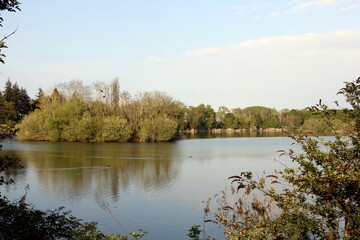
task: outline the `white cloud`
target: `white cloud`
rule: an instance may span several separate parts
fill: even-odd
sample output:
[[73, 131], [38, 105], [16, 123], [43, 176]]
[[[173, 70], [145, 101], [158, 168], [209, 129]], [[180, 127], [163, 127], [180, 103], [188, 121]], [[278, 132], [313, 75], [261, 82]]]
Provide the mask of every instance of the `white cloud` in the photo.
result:
[[181, 55], [189, 57], [195, 56], [210, 55], [216, 54], [221, 49], [217, 48], [203, 48], [201, 49], [195, 50], [191, 50], [183, 52]]
[[268, 15], [271, 17], [274, 17], [279, 15], [282, 13], [278, 12], [272, 12]]
[[265, 7], [270, 4], [266, 3], [257, 3], [249, 5], [234, 6], [230, 9], [240, 14], [241, 14], [245, 12], [250, 12], [257, 11]]
[[94, 60], [94, 63], [98, 65], [105, 65], [115, 63], [116, 61], [112, 59], [96, 59], [98, 60]]
[[231, 107], [244, 107], [252, 105], [263, 105], [279, 109], [287, 107], [292, 108], [300, 108], [312, 105], [317, 102], [319, 98], [327, 99], [331, 102], [336, 99], [336, 93], [342, 86], [342, 81], [351, 81], [358, 77], [360, 66], [360, 29], [322, 33], [313, 33], [291, 36], [276, 36], [250, 40], [219, 47], [194, 49], [186, 51], [176, 57], [170, 58], [160, 66], [140, 70], [138, 78], [157, 79], [156, 83], [150, 82], [148, 87], [155, 89], [160, 89], [169, 93], [189, 105], [196, 105], [202, 103], [210, 104], [215, 108], [220, 105]]
[[251, 20], [256, 22], [257, 21], [258, 21], [262, 18], [259, 16], [255, 16], [251, 17]]
[[292, 9], [286, 13], [298, 13], [313, 9], [323, 8], [327, 7], [342, 6], [341, 10], [342, 9], [346, 9], [350, 7], [352, 5], [347, 5], [355, 2], [359, 2], [359, 0], [316, 0], [312, 1], [294, 1], [290, 3], [295, 4], [296, 4]]
[[290, 9], [286, 11], [280, 12], [272, 12], [268, 17], [272, 17], [283, 14], [287, 14], [302, 13], [310, 10], [324, 8], [333, 7], [337, 7], [339, 11], [345, 11], [350, 10], [356, 8], [358, 8], [360, 4], [352, 4], [355, 3], [360, 3], [360, 0], [314, 0], [310, 1], [304, 0], [294, 0], [287, 3], [294, 6]]
[[348, 6], [338, 9], [340, 10], [338, 11], [348, 11], [353, 9], [358, 8], [360, 7], [360, 4], [353, 4]]
[[293, 11], [298, 12], [304, 11], [312, 8], [316, 8], [327, 7], [337, 5], [341, 3], [337, 0], [319, 0], [315, 1], [307, 1], [303, 3], [296, 5], [293, 9]]
[[[284, 14], [291, 14], [302, 13], [310, 10], [333, 7], [339, 11], [346, 11], [354, 9], [360, 7], [360, 0], [310, 0], [312, 1], [304, 0], [293, 0], [289, 2], [290, 8], [286, 10], [282, 11], [274, 11], [267, 14], [268, 17], [273, 17]], [[263, 4], [255, 3], [257, 4], [235, 6], [231, 8], [231, 9], [239, 14], [249, 13], [250, 12], [254, 12], [264, 8], [271, 4], [267, 3], [261, 3]], [[250, 19], [255, 20], [259, 20], [258, 16], [254, 16]]]
[[277, 36], [250, 40], [239, 43], [217, 48], [206, 48], [186, 51], [182, 55], [190, 57], [199, 56], [219, 55], [228, 53], [230, 52], [253, 51], [259, 54], [263, 51], [276, 51], [280, 50], [289, 53], [297, 53], [301, 54], [305, 51], [313, 51], [313, 54], [328, 52], [329, 54], [337, 49], [347, 49], [353, 47], [359, 50], [360, 46], [360, 30], [344, 30], [342, 31], [332, 32], [324, 34], [317, 34], [313, 33], [291, 36]]
[[245, 12], [248, 8], [248, 6], [235, 6], [231, 8], [232, 11], [233, 9], [236, 13], [241, 14]]
[[165, 60], [165, 58], [156, 57], [152, 56], [150, 56], [146, 58], [142, 63], [144, 64], [159, 63], [164, 62]]

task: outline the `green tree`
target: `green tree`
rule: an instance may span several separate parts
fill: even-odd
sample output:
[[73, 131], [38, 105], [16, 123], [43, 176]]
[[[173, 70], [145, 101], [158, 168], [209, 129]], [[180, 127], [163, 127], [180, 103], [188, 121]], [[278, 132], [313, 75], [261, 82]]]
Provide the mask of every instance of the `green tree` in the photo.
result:
[[153, 119], [145, 119], [141, 121], [140, 125], [140, 129], [139, 134], [138, 132], [140, 142], [162, 142], [171, 140], [175, 138], [177, 128], [177, 124], [174, 120], [164, 117], [159, 116]]
[[18, 120], [20, 120], [21, 119], [31, 111], [32, 111], [31, 99], [27, 93], [26, 89], [22, 88], [20, 88], [20, 89], [17, 101], [18, 107], [17, 105], [17, 110], [19, 118]]
[[188, 110], [188, 119], [189, 127], [190, 129], [203, 130], [208, 130], [214, 127], [216, 122], [216, 114], [215, 112], [210, 105], [207, 105], [201, 104], [196, 107], [194, 107], [190, 106]]
[[100, 141], [104, 142], [108, 141], [115, 142], [124, 142], [128, 141], [131, 137], [133, 133], [129, 124], [126, 119], [123, 119], [119, 117], [115, 116], [108, 116], [110, 117], [103, 118], [101, 124], [101, 130], [99, 134], [100, 136]]
[[141, 113], [141, 117], [143, 118], [153, 119], [159, 116], [163, 116], [177, 120], [182, 116], [183, 103], [174, 99], [166, 93], [159, 91], [155, 91], [151, 92], [145, 92], [138, 96], [139, 105]]
[[[218, 211], [212, 221], [222, 226], [227, 239], [324, 239], [332, 240], [339, 239], [358, 239], [360, 235], [360, 78], [354, 81], [345, 83], [345, 87], [338, 92], [346, 97], [347, 102], [351, 105], [351, 109], [344, 109], [342, 114], [347, 114], [348, 125], [352, 125], [352, 131], [346, 136], [339, 134], [333, 126], [333, 120], [337, 118], [337, 111], [329, 110], [327, 106], [320, 103], [310, 109], [313, 113], [321, 116], [335, 133], [334, 139], [327, 139], [303, 135], [292, 136], [293, 140], [298, 144], [301, 150], [278, 151], [283, 155], [287, 155], [297, 166], [293, 168], [287, 167], [281, 171], [276, 171], [271, 174], [256, 180], [251, 172], [243, 172], [239, 175], [230, 177], [237, 185], [232, 190], [232, 194], [241, 196], [231, 205], [226, 195], [221, 196], [218, 202]], [[283, 184], [285, 188], [281, 189], [278, 184]]]
[[257, 129], [255, 130], [259, 130], [262, 127], [264, 122], [262, 118], [259, 114], [255, 114], [257, 115], [253, 115], [251, 118], [251, 122], [252, 126], [253, 126]]
[[1, 101], [3, 102], [0, 102], [1, 111], [0, 114], [0, 123], [5, 124], [13, 125], [12, 124], [13, 119], [16, 119], [17, 114], [16, 113], [15, 107], [13, 102]]
[[47, 113], [39, 110], [35, 110], [32, 114], [25, 116], [21, 122], [17, 127], [19, 130], [17, 133], [17, 137], [21, 140], [39, 140], [37, 141], [46, 140], [51, 140], [48, 138], [48, 134], [49, 128], [48, 130], [46, 124]]
[[44, 92], [39, 98], [39, 103], [38, 105], [41, 110], [51, 112], [65, 102], [65, 99], [62, 94], [60, 94], [56, 87], [50, 93], [45, 96]]
[[226, 115], [230, 113], [230, 109], [228, 109], [228, 108], [224, 106], [220, 106], [217, 112], [216, 113], [216, 120], [222, 127], [224, 124], [224, 120]]
[[33, 110], [38, 109], [40, 108], [40, 101], [41, 101], [40, 99], [44, 97], [43, 89], [39, 88], [37, 94], [35, 95], [36, 97], [35, 99], [31, 99], [30, 101], [31, 107], [31, 111], [35, 111]]
[[281, 125], [277, 116], [272, 116], [272, 117], [264, 122], [264, 127], [267, 128], [281, 128]]
[[286, 127], [291, 131], [294, 131], [298, 129], [302, 126], [304, 120], [302, 115], [300, 111], [293, 109], [288, 112], [286, 112], [282, 113], [281, 122], [282, 125]]
[[14, 97], [13, 98], [12, 83], [9, 78], [5, 84], [5, 88], [3, 94], [4, 100], [7, 101], [11, 102], [12, 101]]
[[248, 107], [242, 110], [242, 114], [246, 117], [250, 117], [250, 118], [256, 115], [258, 115], [264, 120], [262, 121], [266, 121], [272, 117], [276, 115], [277, 115], [277, 111], [275, 109], [271, 109], [266, 107], [260, 106], [251, 106], [253, 107]]
[[237, 114], [241, 121], [243, 128], [247, 128], [248, 129], [252, 127], [253, 128], [257, 129], [257, 130], [264, 127], [277, 127], [279, 126], [276, 122], [279, 113], [274, 109], [269, 108], [261, 106], [253, 106], [251, 107], [247, 107]]
[[141, 125], [143, 120], [147, 119], [151, 121], [159, 117], [164, 117], [172, 120], [177, 123], [176, 129], [178, 129], [180, 122], [184, 122], [184, 104], [174, 99], [166, 93], [158, 91], [151, 92], [145, 92], [134, 97], [132, 97], [129, 93], [125, 92], [121, 95], [121, 105], [119, 110], [119, 114], [121, 118], [126, 119], [131, 126], [131, 129], [135, 132], [140, 131]]
[[0, 100], [0, 104], [3, 106], [3, 110], [0, 114], [0, 119], [2, 119], [2, 122], [18, 122], [27, 114], [32, 110], [30, 100], [31, 100], [24, 88], [19, 88], [18, 83], [12, 84], [9, 79], [5, 84], [5, 88]]
[[235, 129], [239, 128], [239, 122], [234, 115], [235, 114], [229, 113], [225, 115], [223, 119], [223, 127], [226, 128], [231, 128]]
[[245, 117], [242, 112], [242, 109], [240, 108], [234, 108], [232, 111], [232, 113], [239, 124], [239, 126], [240, 128], [243, 124]]

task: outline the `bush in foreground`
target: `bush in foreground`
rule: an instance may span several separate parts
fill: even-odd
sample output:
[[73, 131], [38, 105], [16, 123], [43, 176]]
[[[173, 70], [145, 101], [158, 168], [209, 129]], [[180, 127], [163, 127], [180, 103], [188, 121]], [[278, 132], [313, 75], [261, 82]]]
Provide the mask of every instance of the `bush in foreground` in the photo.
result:
[[[322, 114], [329, 128], [334, 130], [335, 138], [328, 140], [312, 136], [303, 135], [291, 136], [296, 144], [301, 147], [301, 151], [296, 153], [294, 150], [280, 151], [281, 155], [287, 155], [298, 166], [293, 168], [286, 167], [283, 171], [279, 171], [256, 180], [251, 172], [243, 172], [239, 175], [230, 177], [237, 186], [232, 188], [232, 195], [230, 198], [224, 191], [217, 200], [217, 213], [208, 221], [216, 224], [223, 228], [226, 239], [349, 239], [359, 239], [360, 233], [360, 77], [355, 81], [345, 83], [345, 87], [341, 89], [339, 93], [344, 95], [352, 108], [343, 110], [342, 114], [347, 114], [348, 126], [353, 126], [349, 136], [342, 136], [332, 125], [337, 116], [337, 111], [329, 109], [320, 102], [317, 106], [310, 108], [315, 114]], [[205, 209], [207, 215], [209, 210], [208, 205]]]

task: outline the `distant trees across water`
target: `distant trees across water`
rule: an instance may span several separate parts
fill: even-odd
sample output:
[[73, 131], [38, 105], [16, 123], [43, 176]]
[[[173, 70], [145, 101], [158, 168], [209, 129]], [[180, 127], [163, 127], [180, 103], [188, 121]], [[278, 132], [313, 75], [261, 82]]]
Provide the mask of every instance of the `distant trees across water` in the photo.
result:
[[[324, 134], [331, 131], [323, 118], [306, 109], [298, 110], [293, 110], [284, 109], [280, 111], [262, 106], [253, 106], [242, 109], [238, 108], [231, 109], [222, 106], [216, 111], [209, 105], [187, 106], [163, 92], [158, 91], [148, 92], [132, 95], [125, 91], [120, 91], [118, 79], [114, 79], [111, 83], [97, 82], [91, 86], [84, 85], [80, 80], [73, 80], [67, 83], [58, 84], [54, 89], [44, 92], [40, 88], [35, 100], [30, 99], [25, 90], [8, 81], [3, 92], [0, 92], [0, 124], [8, 124], [17, 122], [17, 137], [22, 140], [101, 142], [125, 142], [129, 141], [146, 142], [153, 142], [170, 141], [176, 138], [180, 131], [204, 132], [216, 129], [232, 129], [240, 131], [260, 131], [266, 129], [278, 129], [291, 132], [300, 131]], [[345, 131], [348, 127], [340, 109], [334, 122], [338, 129]]]

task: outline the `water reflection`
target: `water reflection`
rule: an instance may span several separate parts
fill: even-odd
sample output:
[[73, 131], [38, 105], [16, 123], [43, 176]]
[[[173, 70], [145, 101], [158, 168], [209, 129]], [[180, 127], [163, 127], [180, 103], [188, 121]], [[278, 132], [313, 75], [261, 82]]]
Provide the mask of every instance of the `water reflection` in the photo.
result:
[[183, 140], [171, 143], [139, 144], [128, 143], [124, 144], [114, 143], [59, 143], [37, 142], [15, 142], [3, 143], [5, 152], [18, 154], [26, 165], [26, 174], [18, 173], [14, 176], [16, 183], [8, 194], [17, 197], [23, 195], [23, 186], [29, 183], [30, 187], [27, 200], [40, 209], [51, 209], [62, 205], [73, 211], [74, 215], [88, 221], [96, 221], [108, 233], [119, 233], [118, 227], [109, 214], [103, 211], [99, 205], [103, 200], [109, 202], [113, 213], [118, 217], [126, 230], [143, 229], [150, 232], [144, 239], [171, 240], [182, 240], [186, 235], [186, 230], [194, 224], [201, 224], [203, 217], [203, 201], [229, 186], [230, 181], [226, 178], [244, 171], [255, 171], [261, 176], [264, 170], [271, 172], [284, 166], [273, 160], [278, 156], [277, 150], [290, 148], [292, 142], [287, 138], [234, 138], [193, 139]]
[[[91, 194], [97, 199], [101, 200], [103, 196], [107, 196], [111, 195], [113, 199], [118, 200], [121, 191], [126, 191], [130, 185], [140, 191], [150, 192], [159, 191], [163, 191], [169, 188], [178, 175], [179, 169], [179, 160], [187, 156], [181, 156], [175, 157], [174, 151], [175, 143], [153, 144], [132, 144], [106, 143], [102, 144], [80, 143], [39, 143], [33, 142], [29, 143], [16, 143], [24, 146], [17, 149], [27, 149], [32, 151], [27, 151], [7, 150], [18, 155], [26, 165], [25, 169], [34, 172], [39, 185], [45, 191], [49, 193], [56, 193], [71, 199], [78, 199], [84, 197], [84, 195]], [[23, 175], [13, 172], [11, 176], [17, 183]]]
[[233, 132], [223, 131], [221, 132], [205, 132], [193, 133], [189, 132], [180, 134], [180, 139], [192, 139], [213, 138], [234, 138], [253, 137], [283, 137], [287, 136], [287, 134], [282, 132], [267, 132], [251, 131]]

